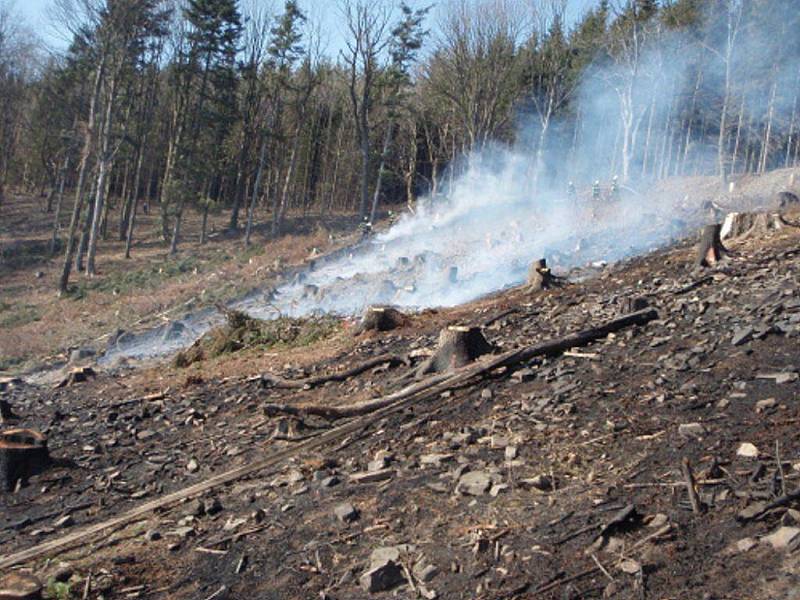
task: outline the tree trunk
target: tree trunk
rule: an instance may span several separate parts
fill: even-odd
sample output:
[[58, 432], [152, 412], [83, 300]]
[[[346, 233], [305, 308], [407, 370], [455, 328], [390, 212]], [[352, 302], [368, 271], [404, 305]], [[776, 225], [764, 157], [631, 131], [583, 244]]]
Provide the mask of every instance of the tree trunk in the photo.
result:
[[69, 155], [67, 151], [58, 178], [58, 188], [56, 196], [55, 212], [52, 235], [50, 243], [49, 253], [51, 257], [55, 255], [57, 248], [60, 229], [61, 207], [62, 207], [66, 177], [69, 159]]
[[722, 224], [713, 224], [707, 226], [703, 229], [697, 251], [697, 255], [695, 263], [697, 267], [711, 267], [717, 264], [727, 254], [727, 250], [723, 245], [721, 239]]
[[95, 272], [95, 258], [101, 221], [105, 215], [105, 209], [104, 204], [108, 186], [107, 179], [110, 175], [112, 159], [111, 142], [112, 122], [116, 93], [116, 76], [112, 76], [107, 91], [106, 108], [100, 131], [101, 141], [101, 146], [98, 158], [98, 172], [95, 202], [88, 243], [86, 272], [87, 276], [93, 276]]
[[96, 105], [99, 97], [101, 81], [106, 61], [102, 60], [96, 71], [93, 93], [90, 103], [90, 108], [80, 165], [74, 203], [66, 245], [65, 256], [61, 274], [59, 278], [58, 289], [59, 296], [67, 292], [69, 279], [75, 248], [75, 236], [79, 221], [83, 203], [83, 190], [85, 183], [88, 161], [92, 146]]
[[302, 117], [298, 123], [293, 139], [289, 160], [279, 201], [276, 206], [276, 210], [273, 215], [272, 236], [277, 237], [281, 232], [285, 213], [289, 199], [289, 194], [292, 180], [296, 166], [301, 130], [303, 123]]
[[388, 124], [386, 133], [384, 140], [380, 161], [372, 203], [369, 220], [371, 223], [375, 223], [376, 214], [382, 186], [383, 177], [385, 166], [393, 136], [394, 123], [390, 121]]
[[261, 179], [264, 173], [264, 167], [267, 162], [267, 141], [266, 136], [262, 136], [261, 143], [261, 149], [258, 154], [258, 167], [256, 170], [256, 178], [253, 184], [253, 192], [250, 198], [250, 203], [247, 209], [247, 222], [244, 233], [244, 248], [250, 248], [250, 234], [253, 229], [253, 214], [255, 211], [256, 201], [261, 190]]

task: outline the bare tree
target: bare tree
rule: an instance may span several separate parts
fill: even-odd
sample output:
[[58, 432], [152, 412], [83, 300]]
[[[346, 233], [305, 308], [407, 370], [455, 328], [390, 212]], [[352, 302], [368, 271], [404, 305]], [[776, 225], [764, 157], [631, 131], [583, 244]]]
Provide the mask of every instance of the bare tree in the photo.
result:
[[363, 219], [367, 214], [369, 203], [369, 172], [371, 153], [371, 115], [376, 93], [376, 87], [381, 67], [382, 54], [390, 42], [390, 38], [386, 35], [390, 17], [389, 10], [381, 0], [344, 0], [342, 7], [350, 37], [346, 43], [347, 49], [341, 53], [349, 74], [349, 90], [361, 161], [360, 186], [359, 218]]
[[525, 27], [526, 19], [522, 3], [511, 0], [480, 0], [476, 2], [464, 0], [451, 0], [440, 10], [444, 20], [440, 24], [434, 54], [428, 62], [426, 76], [433, 91], [453, 105], [466, 137], [463, 150], [482, 149], [491, 137], [499, 136], [501, 128], [510, 122], [512, 107], [521, 94], [518, 84], [522, 63], [517, 52]]

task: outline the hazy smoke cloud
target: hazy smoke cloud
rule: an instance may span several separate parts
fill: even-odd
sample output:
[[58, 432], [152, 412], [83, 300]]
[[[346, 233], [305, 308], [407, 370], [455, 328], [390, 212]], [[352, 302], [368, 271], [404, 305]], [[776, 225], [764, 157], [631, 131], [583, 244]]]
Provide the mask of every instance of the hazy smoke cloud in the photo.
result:
[[[725, 66], [718, 54], [697, 51], [698, 39], [660, 32], [657, 44], [647, 44], [626, 60], [605, 60], [588, 69], [575, 93], [578, 128], [557, 120], [550, 122], [543, 160], [537, 165], [530, 141], [539, 139], [541, 125], [536, 118], [526, 119], [516, 147], [492, 146], [464, 158], [458, 174], [442, 196], [422, 198], [416, 210], [346, 255], [307, 271], [269, 295], [255, 294], [232, 305], [258, 317], [306, 316], [321, 312], [355, 316], [371, 304], [391, 304], [411, 309], [459, 304], [524, 281], [531, 261], [544, 257], [557, 273], [603, 261], [612, 262], [660, 247], [698, 228], [706, 218], [697, 205], [686, 205], [684, 197], [660, 197], [655, 203], [647, 192], [647, 181], [681, 173], [689, 159], [695, 171], [714, 172], [716, 153], [714, 123], [703, 123], [710, 133], [701, 138], [690, 128], [695, 114], [716, 115], [723, 92]], [[752, 121], [759, 122], [772, 108], [776, 135], [795, 124], [798, 60], [776, 64], [758, 45], [763, 36], [750, 30], [733, 53], [738, 78], [769, 63], [780, 71], [775, 90], [736, 86], [732, 105], [744, 99]], [[186, 330], [166, 340], [164, 331], [152, 332], [118, 348], [120, 353], [137, 356], [164, 353], [191, 342], [220, 318], [208, 311], [185, 319]], [[626, 135], [628, 139], [628, 169], [629, 180], [615, 199], [608, 198], [611, 175], [623, 174], [623, 147]], [[704, 43], [721, 49], [723, 28], [708, 27]], [[591, 200], [588, 188], [595, 179], [602, 179], [602, 199]], [[578, 183], [578, 197], [566, 193], [571, 178]], [[701, 61], [703, 93], [694, 95]], [[732, 108], [729, 123], [739, 117]]]

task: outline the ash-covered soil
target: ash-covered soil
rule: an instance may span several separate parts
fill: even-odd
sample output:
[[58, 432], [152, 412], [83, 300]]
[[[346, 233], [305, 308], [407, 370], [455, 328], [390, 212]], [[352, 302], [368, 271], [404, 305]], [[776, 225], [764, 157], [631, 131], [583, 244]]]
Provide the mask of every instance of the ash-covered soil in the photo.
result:
[[[228, 470], [264, 462], [265, 466], [214, 488], [13, 567], [30, 570], [43, 580], [65, 580], [73, 597], [102, 598], [648, 598], [793, 598], [800, 582], [800, 499], [782, 498], [800, 488], [800, 229], [789, 228], [729, 244], [732, 254], [713, 269], [694, 270], [691, 242], [611, 267], [597, 277], [535, 294], [518, 289], [454, 309], [424, 312], [392, 332], [341, 336], [323, 348], [249, 359], [250, 371], [220, 379], [202, 375], [202, 364], [190, 371], [154, 370], [108, 375], [57, 389], [7, 385], [3, 395], [19, 418], [8, 423], [45, 431], [56, 464], [0, 498], [0, 565], [17, 552], [60, 539]], [[263, 411], [266, 404], [343, 406], [394, 392], [411, 383], [409, 375], [434, 347], [439, 330], [449, 324], [480, 325], [498, 353], [566, 335], [615, 319], [630, 299], [642, 297], [658, 312], [658, 319], [561, 354], [487, 372], [445, 391], [389, 411], [333, 422], [317, 416], [283, 416]], [[292, 379], [341, 371], [383, 354], [401, 359], [344, 380], [308, 389], [281, 389], [262, 383], [258, 370]], [[681, 466], [688, 459], [700, 506], [694, 511]]]

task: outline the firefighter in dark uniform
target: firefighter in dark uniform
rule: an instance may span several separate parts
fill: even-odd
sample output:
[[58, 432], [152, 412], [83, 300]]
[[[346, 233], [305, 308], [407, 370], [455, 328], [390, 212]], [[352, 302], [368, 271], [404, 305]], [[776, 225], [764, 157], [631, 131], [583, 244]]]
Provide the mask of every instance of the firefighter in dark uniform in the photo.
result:
[[361, 234], [361, 239], [364, 240], [370, 236], [372, 232], [372, 224], [369, 220], [369, 218], [365, 216], [361, 223], [359, 225], [359, 230]]

